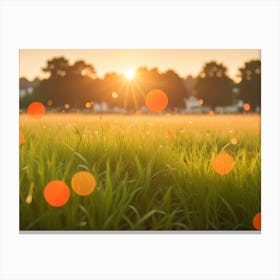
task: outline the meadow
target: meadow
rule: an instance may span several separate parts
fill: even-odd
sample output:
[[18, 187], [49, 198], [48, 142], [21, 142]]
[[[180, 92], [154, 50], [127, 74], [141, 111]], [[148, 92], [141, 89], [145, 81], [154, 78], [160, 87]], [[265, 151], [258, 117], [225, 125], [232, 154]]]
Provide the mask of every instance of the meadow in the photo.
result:
[[[160, 115], [156, 116], [146, 115], [132, 115], [48, 114], [36, 121], [23, 113], [20, 117], [20, 131], [25, 136], [20, 148], [20, 184], [19, 188], [20, 212], [20, 230], [254, 230], [252, 223], [254, 216], [261, 211], [261, 172], [260, 115], [255, 114], [233, 115]], [[52, 180], [62, 180], [69, 186], [71, 195], [68, 202], [63, 207], [53, 207], [46, 202], [43, 194], [45, 186]], [[71, 187], [71, 180], [74, 174], [83, 170], [90, 172], [96, 180], [96, 187], [90, 195], [80, 197]], [[216, 172], [213, 163], [217, 155], [224, 151], [233, 158], [234, 164], [230, 172], [222, 175]]]

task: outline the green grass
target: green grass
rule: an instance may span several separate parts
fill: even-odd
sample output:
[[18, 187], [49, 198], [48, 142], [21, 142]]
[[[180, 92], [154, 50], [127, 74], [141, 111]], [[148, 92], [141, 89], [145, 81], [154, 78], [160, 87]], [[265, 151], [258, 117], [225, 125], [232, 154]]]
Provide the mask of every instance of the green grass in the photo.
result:
[[[20, 148], [20, 230], [27, 230], [240, 230], [253, 230], [252, 219], [255, 214], [261, 211], [261, 177], [260, 136], [256, 132], [260, 124], [260, 115], [198, 116], [146, 116], [82, 115], [48, 115], [39, 120], [34, 120], [24, 114], [20, 118], [20, 129], [26, 138]], [[71, 189], [71, 196], [67, 204], [59, 208], [52, 207], [44, 200], [43, 191], [47, 183], [55, 179], [64, 181]], [[79, 170], [87, 170], [93, 174], [97, 182], [96, 190], [90, 195], [85, 197], [78, 196], [71, 188], [71, 177]], [[229, 174], [222, 176], [214, 172], [211, 161], [222, 149], [234, 158], [234, 168]], [[25, 202], [31, 187], [33, 191], [31, 204]], [[174, 136], [170, 139], [166, 138], [166, 131], [171, 131]], [[229, 144], [234, 136], [239, 142], [235, 145]]]

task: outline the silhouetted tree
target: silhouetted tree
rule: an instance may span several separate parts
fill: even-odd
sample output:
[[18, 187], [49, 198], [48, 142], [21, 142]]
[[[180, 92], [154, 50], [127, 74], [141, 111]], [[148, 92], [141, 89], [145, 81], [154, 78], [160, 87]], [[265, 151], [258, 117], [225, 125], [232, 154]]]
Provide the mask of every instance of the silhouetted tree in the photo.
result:
[[[109, 107], [113, 107], [117, 106], [122, 107], [122, 96], [120, 90], [121, 92], [122, 79], [121, 75], [120, 75], [116, 73], [107, 73], [104, 77], [104, 78], [99, 81], [98, 91], [99, 93], [99, 101], [102, 102], [107, 102], [109, 106]], [[113, 93], [117, 95], [115, 97]]]
[[240, 98], [245, 102], [250, 104], [253, 111], [256, 107], [261, 105], [261, 61], [259, 60], [251, 60], [253, 61], [246, 62], [244, 67], [239, 69], [241, 78], [241, 82], [239, 84], [240, 91], [239, 98]]
[[165, 91], [167, 95], [169, 100], [168, 104], [168, 108], [173, 109], [181, 108], [185, 107], [185, 104], [184, 99], [188, 96], [186, 87], [184, 84], [184, 80], [178, 76], [178, 74], [172, 70], [168, 70], [165, 74], [164, 72], [160, 77], [161, 81], [161, 88]]
[[59, 58], [54, 58], [50, 60], [47, 61], [47, 66], [41, 69], [45, 72], [50, 74], [50, 78], [65, 77], [69, 69], [69, 64], [68, 59], [67, 59], [63, 57], [57, 57]]
[[94, 67], [90, 64], [85, 63], [83, 60], [78, 60], [80, 61], [76, 61], [73, 65], [69, 67], [68, 72], [70, 75], [79, 76], [87, 76], [93, 78], [97, 77], [96, 76], [96, 73]]
[[202, 99], [205, 105], [209, 105], [213, 110], [217, 106], [223, 106], [232, 104], [233, 97], [232, 94], [233, 81], [227, 76], [227, 68], [223, 64], [219, 64], [214, 61], [206, 63], [199, 75], [196, 79], [196, 83], [195, 87], [196, 91], [196, 96], [201, 99]]
[[[169, 102], [167, 108], [173, 110], [173, 109], [184, 108], [185, 104], [184, 100], [188, 95], [186, 87], [184, 84], [184, 80], [180, 77], [179, 77], [177, 73], [172, 70], [168, 70], [167, 72], [163, 73], [159, 73], [158, 69], [156, 68], [149, 70], [145, 67], [141, 67], [137, 69], [137, 80], [139, 83], [138, 88], [140, 88], [144, 94], [144, 96], [151, 90], [156, 88], [160, 89], [164, 91], [168, 97]], [[146, 103], [143, 97], [138, 102], [143, 105]]]
[[191, 76], [193, 75], [188, 75], [184, 81], [184, 84], [186, 88], [187, 93], [187, 97], [188, 97], [193, 95], [194, 81], [195, 79]]
[[93, 66], [81, 60], [77, 61], [72, 65], [69, 64], [67, 59], [63, 57], [59, 57], [47, 61], [47, 66], [42, 70], [49, 73], [50, 77], [42, 81], [37, 88], [35, 88], [34, 94], [41, 97], [39, 98], [48, 106], [63, 108], [68, 103], [70, 108], [85, 108], [88, 102], [91, 104], [99, 99], [93, 100], [99, 95], [95, 92], [96, 84], [96, 80], [92, 79], [95, 77], [95, 70]]

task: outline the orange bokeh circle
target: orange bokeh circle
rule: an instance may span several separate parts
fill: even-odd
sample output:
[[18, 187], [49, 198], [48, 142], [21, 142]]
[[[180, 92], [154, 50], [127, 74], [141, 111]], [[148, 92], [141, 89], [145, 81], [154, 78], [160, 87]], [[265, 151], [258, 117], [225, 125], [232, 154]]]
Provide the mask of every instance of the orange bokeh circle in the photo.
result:
[[233, 168], [234, 164], [234, 160], [233, 159], [230, 155], [225, 152], [221, 152], [221, 153], [217, 155], [214, 159], [212, 163], [213, 168], [215, 172], [221, 175], [225, 175], [231, 172]]
[[36, 119], [38, 119], [42, 118], [45, 114], [46, 110], [44, 105], [42, 103], [38, 102], [34, 102], [30, 104], [27, 109], [27, 114], [32, 117]]
[[44, 195], [45, 199], [51, 206], [56, 207], [60, 207], [66, 204], [68, 201], [70, 197], [70, 190], [68, 186], [62, 181], [58, 180], [53, 180], [46, 185], [44, 191]]
[[169, 139], [173, 138], [173, 133], [171, 131], [167, 131], [165, 135], [167, 139]]
[[250, 104], [249, 103], [245, 103], [243, 106], [243, 108], [245, 111], [249, 111], [251, 108]]
[[86, 196], [90, 194], [94, 191], [96, 185], [96, 181], [93, 175], [90, 173], [86, 171], [79, 171], [73, 176], [71, 181], [71, 185], [73, 189], [77, 194], [82, 196]]
[[237, 138], [232, 138], [231, 140], [231, 144], [236, 145], [238, 141]]
[[167, 107], [168, 103], [168, 99], [167, 95], [161, 90], [159, 89], [156, 89], [149, 91], [146, 96], [145, 101], [146, 107], [153, 112], [160, 112], [164, 110]]
[[19, 134], [19, 143], [20, 145], [23, 144], [24, 140], [24, 135], [21, 131]]
[[261, 230], [261, 214], [260, 212], [256, 214], [253, 219], [252, 222], [253, 225], [256, 230]]

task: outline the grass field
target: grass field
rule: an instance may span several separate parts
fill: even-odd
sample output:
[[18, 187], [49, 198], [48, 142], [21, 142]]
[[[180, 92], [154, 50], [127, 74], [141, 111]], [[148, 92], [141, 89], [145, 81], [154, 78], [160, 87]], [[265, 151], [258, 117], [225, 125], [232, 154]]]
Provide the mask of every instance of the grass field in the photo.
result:
[[[64, 115], [47, 115], [37, 121], [26, 115], [20, 115], [20, 130], [24, 135], [24, 141], [20, 146], [20, 230], [209, 230], [253, 230], [252, 219], [261, 209], [260, 115], [197, 116], [185, 115], [146, 116], [92, 115], [82, 115], [66, 114]], [[45, 186], [52, 180], [62, 180], [69, 186], [71, 195], [67, 204], [61, 207], [52, 207], [46, 201], [43, 194]], [[78, 196], [71, 187], [71, 179], [76, 171], [85, 170], [93, 174], [97, 183], [94, 192], [87, 196]], [[222, 150], [234, 158], [234, 167], [228, 174], [222, 175], [215, 172], [212, 163], [214, 159]]]

